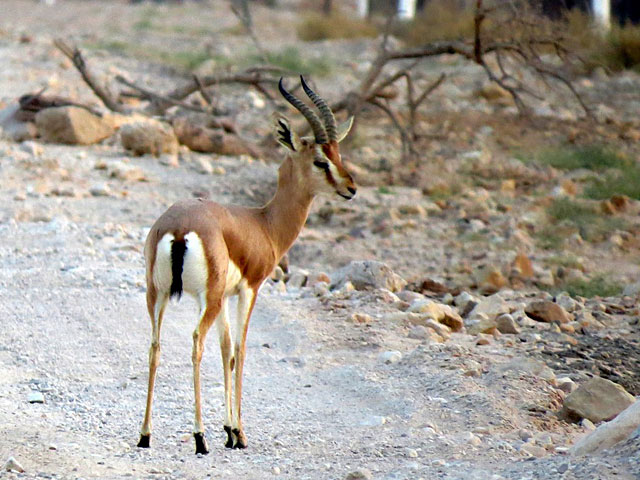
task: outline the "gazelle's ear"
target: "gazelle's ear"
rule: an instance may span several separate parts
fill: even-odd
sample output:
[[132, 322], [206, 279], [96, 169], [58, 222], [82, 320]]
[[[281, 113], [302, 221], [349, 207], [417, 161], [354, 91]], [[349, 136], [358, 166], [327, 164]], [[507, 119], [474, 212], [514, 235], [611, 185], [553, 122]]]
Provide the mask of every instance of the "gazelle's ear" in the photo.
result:
[[345, 138], [351, 129], [352, 126], [354, 121], [354, 116], [352, 116], [338, 126], [338, 130], [337, 141], [340, 142]]
[[289, 120], [285, 117], [277, 114], [274, 118], [275, 137], [277, 141], [288, 149], [294, 151], [299, 151], [301, 146], [300, 140], [297, 134], [292, 129]]

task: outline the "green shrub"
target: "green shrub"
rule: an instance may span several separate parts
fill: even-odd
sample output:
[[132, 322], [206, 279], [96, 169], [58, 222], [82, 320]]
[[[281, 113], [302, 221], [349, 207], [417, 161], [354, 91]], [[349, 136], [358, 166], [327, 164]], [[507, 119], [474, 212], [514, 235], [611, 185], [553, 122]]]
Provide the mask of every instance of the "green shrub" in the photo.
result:
[[626, 195], [631, 198], [640, 200], [640, 167], [634, 165], [634, 167], [619, 171], [608, 172], [603, 176], [591, 179], [584, 191], [585, 197], [593, 199], [607, 199], [615, 195]]
[[412, 21], [399, 27], [396, 34], [410, 45], [423, 45], [433, 41], [462, 39], [472, 37], [474, 30], [474, 11], [471, 6], [461, 10], [458, 4], [449, 0], [433, 0], [428, 2], [423, 12]]
[[597, 296], [602, 297], [606, 297], [619, 295], [622, 293], [623, 287], [621, 283], [613, 281], [602, 275], [599, 275], [591, 279], [583, 280], [571, 280], [560, 284], [555, 287], [554, 290], [561, 291], [565, 291], [572, 296], [579, 296], [589, 298]]
[[607, 238], [610, 233], [616, 230], [625, 229], [626, 223], [624, 219], [615, 217], [605, 216], [599, 213], [594, 205], [587, 204], [566, 198], [557, 198], [547, 209], [547, 214], [555, 226], [554, 229], [557, 235], [562, 235], [557, 229], [557, 226], [571, 227], [577, 230], [583, 239], [593, 242], [601, 241]]
[[[294, 47], [288, 47], [283, 50], [276, 52], [267, 52], [267, 61], [271, 64], [292, 72], [297, 72], [312, 75], [317, 75], [324, 76], [331, 72], [333, 65], [326, 57], [314, 58], [303, 58], [298, 49]], [[262, 59], [256, 56], [251, 59], [255, 62], [260, 62]]]
[[534, 157], [536, 161], [561, 169], [569, 170], [573, 170], [581, 168], [598, 171], [605, 170], [611, 168], [625, 168], [632, 164], [630, 161], [612, 149], [598, 145], [592, 145], [581, 147], [567, 147], [556, 149], [545, 150], [541, 152]]

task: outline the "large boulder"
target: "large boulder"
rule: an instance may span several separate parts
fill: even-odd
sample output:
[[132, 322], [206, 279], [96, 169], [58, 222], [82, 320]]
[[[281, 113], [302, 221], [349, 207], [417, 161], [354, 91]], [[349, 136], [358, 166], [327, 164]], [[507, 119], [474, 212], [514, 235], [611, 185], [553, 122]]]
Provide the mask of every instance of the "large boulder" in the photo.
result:
[[571, 315], [559, 305], [551, 301], [545, 300], [540, 300], [529, 303], [524, 312], [531, 318], [537, 321], [549, 323], [553, 323], [562, 324], [567, 323], [573, 320]]
[[43, 139], [49, 142], [56, 143], [89, 145], [99, 142], [113, 134], [114, 129], [111, 123], [83, 108], [72, 106], [45, 108], [36, 114], [35, 121], [38, 132]]
[[121, 140], [123, 147], [137, 155], [151, 154], [157, 156], [165, 153], [170, 154], [176, 154], [178, 150], [178, 140], [171, 125], [156, 120], [148, 119], [150, 120], [139, 121], [122, 125], [120, 130], [121, 136]]
[[598, 377], [594, 377], [582, 385], [577, 389], [566, 397], [560, 415], [570, 420], [577, 420], [585, 418], [595, 423], [607, 420], [611, 420], [628, 407], [635, 402], [635, 397], [627, 392], [622, 386], [608, 380]]
[[221, 129], [208, 127], [206, 124], [200, 124], [187, 117], [179, 117], [173, 120], [173, 126], [179, 142], [194, 151], [206, 153], [215, 153], [219, 155], [241, 155], [246, 154], [255, 157], [259, 156], [257, 150], [245, 142], [239, 137], [232, 133], [228, 133]]
[[369, 288], [384, 288], [393, 292], [401, 291], [405, 287], [407, 283], [403, 278], [393, 272], [389, 266], [379, 261], [353, 261], [335, 272], [331, 276], [331, 288], [339, 288], [347, 282], [351, 282], [356, 289], [361, 290]]
[[626, 440], [637, 431], [640, 435], [640, 402], [636, 401], [617, 416], [614, 420], [602, 424], [594, 431], [581, 438], [571, 449], [570, 453], [577, 456], [593, 454], [612, 447], [618, 443]]

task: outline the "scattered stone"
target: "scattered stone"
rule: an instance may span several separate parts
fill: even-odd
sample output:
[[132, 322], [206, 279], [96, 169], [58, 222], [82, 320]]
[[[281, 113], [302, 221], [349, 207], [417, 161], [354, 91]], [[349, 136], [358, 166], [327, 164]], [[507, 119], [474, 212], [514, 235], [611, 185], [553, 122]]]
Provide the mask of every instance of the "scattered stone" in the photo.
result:
[[557, 387], [561, 390], [566, 393], [572, 393], [577, 387], [577, 385], [571, 378], [567, 377], [559, 377], [561, 378], [557, 378], [556, 383]]
[[623, 291], [623, 295], [625, 296], [636, 297], [640, 295], [640, 282], [630, 284], [626, 285]]
[[287, 286], [295, 288], [300, 288], [304, 287], [307, 283], [308, 275], [309, 277], [309, 272], [305, 270], [298, 270], [291, 273], [287, 282]]
[[119, 160], [108, 165], [107, 170], [110, 177], [125, 181], [145, 181], [146, 178], [141, 168]]
[[573, 320], [571, 316], [560, 306], [552, 301], [544, 300], [540, 300], [529, 303], [524, 312], [531, 318], [538, 321], [549, 323], [567, 323]]
[[208, 158], [202, 157], [196, 157], [194, 165], [195, 169], [198, 173], [205, 174], [213, 174], [213, 167], [211, 162]]
[[336, 271], [331, 277], [331, 288], [340, 288], [345, 282], [350, 281], [358, 291], [369, 288], [385, 288], [393, 292], [401, 291], [405, 287], [407, 283], [403, 278], [393, 272], [390, 267], [381, 262], [375, 261], [353, 261], [344, 267]]
[[634, 432], [638, 432], [640, 428], [640, 401], [636, 402], [623, 411], [613, 420], [599, 426], [596, 430], [582, 438], [571, 448], [570, 453], [577, 456], [592, 454], [610, 448], [634, 435]]
[[555, 302], [569, 313], [575, 312], [577, 310], [581, 307], [580, 303], [573, 299], [569, 294], [565, 292], [561, 292], [555, 297]]
[[521, 278], [528, 279], [533, 278], [534, 274], [533, 266], [530, 258], [524, 253], [520, 251], [517, 255], [513, 263], [512, 267], [518, 274]]
[[40, 157], [43, 153], [43, 149], [41, 145], [33, 141], [25, 141], [20, 144], [20, 150], [25, 152], [34, 157]]
[[175, 154], [178, 152], [178, 142], [172, 127], [165, 123], [155, 120], [149, 119], [147, 120], [134, 122], [123, 125], [120, 130], [121, 140], [123, 147], [137, 155], [151, 154], [157, 156], [164, 153]]
[[384, 425], [386, 422], [386, 418], [383, 416], [375, 415], [371, 415], [361, 421], [360, 424], [362, 426], [375, 427]]
[[482, 346], [491, 344], [493, 340], [493, 336], [488, 334], [480, 333], [479, 333], [476, 341], [476, 345]]
[[5, 463], [2, 468], [2, 471], [24, 473], [25, 471], [21, 464], [13, 457], [9, 457]]
[[438, 303], [428, 299], [417, 300], [410, 305], [407, 312], [422, 314], [420, 318], [427, 319], [432, 319], [445, 325], [454, 331], [459, 332], [464, 326], [464, 322], [461, 316], [451, 306]]
[[249, 155], [256, 158], [260, 156], [258, 151], [235, 134], [225, 132], [223, 129], [211, 128], [199, 121], [186, 117], [178, 117], [173, 120], [173, 128], [180, 144], [185, 145], [190, 149], [197, 152], [210, 153], [215, 153], [219, 155]]
[[482, 313], [478, 313], [473, 315], [465, 321], [465, 325], [467, 332], [472, 335], [477, 335], [483, 333], [493, 333], [497, 326], [496, 320], [487, 316], [487, 315]]
[[387, 364], [391, 364], [399, 362], [402, 358], [402, 354], [398, 351], [387, 351], [379, 354], [378, 357], [379, 362]]
[[369, 324], [372, 322], [372, 318], [370, 315], [361, 313], [354, 313], [350, 316], [350, 320], [354, 323], [363, 324]]
[[433, 341], [439, 343], [444, 343], [444, 338], [439, 335], [433, 330], [422, 325], [415, 325], [409, 332], [408, 337], [412, 339]]
[[106, 197], [112, 195], [112, 191], [107, 183], [97, 183], [92, 185], [89, 189], [90, 195], [97, 197]]
[[29, 403], [37, 403], [41, 404], [45, 403], [45, 399], [44, 394], [38, 391], [33, 391], [28, 394], [27, 399]]
[[[464, 291], [455, 297], [453, 301], [455, 306], [456, 306], [462, 311], [466, 310], [468, 314], [478, 303], [478, 299], [469, 293]], [[468, 308], [470, 303], [472, 308]]]
[[348, 473], [345, 478], [345, 480], [369, 480], [373, 479], [373, 475], [372, 474], [368, 469], [363, 468]]
[[476, 284], [483, 293], [494, 293], [506, 286], [508, 282], [498, 267], [493, 265], [485, 265], [487, 266], [480, 267], [474, 274]]
[[622, 386], [601, 377], [594, 377], [583, 384], [565, 398], [563, 407], [560, 415], [567, 419], [575, 421], [584, 418], [588, 419], [595, 423], [605, 420], [607, 421], [612, 419], [625, 409], [635, 402], [635, 397], [628, 393]]
[[508, 106], [513, 104], [513, 100], [509, 92], [497, 84], [493, 82], [489, 83], [486, 83], [479, 88], [479, 89], [474, 92], [477, 97], [483, 98], [489, 102], [501, 105]]
[[520, 447], [520, 451], [524, 452], [530, 456], [539, 458], [544, 456], [547, 452], [545, 449], [532, 443], [525, 443]]
[[500, 295], [501, 294], [495, 294], [481, 299], [467, 315], [471, 318], [481, 314], [486, 315], [487, 318], [494, 320], [500, 315], [506, 313], [510, 313], [510, 307]]
[[115, 132], [113, 126], [103, 118], [97, 116], [85, 109], [73, 106], [66, 106], [42, 109], [35, 115], [35, 123], [41, 137], [46, 141], [54, 143], [75, 144], [87, 145], [97, 143], [110, 136]]
[[500, 333], [507, 334], [520, 334], [520, 329], [517, 323], [511, 314], [505, 313], [497, 317], [496, 322], [496, 327]]
[[515, 371], [538, 377], [552, 384], [555, 384], [556, 380], [555, 374], [552, 369], [547, 366], [544, 362], [531, 358], [522, 357], [524, 358], [516, 358], [506, 363], [502, 364], [497, 367], [497, 370], [502, 373], [510, 371]]

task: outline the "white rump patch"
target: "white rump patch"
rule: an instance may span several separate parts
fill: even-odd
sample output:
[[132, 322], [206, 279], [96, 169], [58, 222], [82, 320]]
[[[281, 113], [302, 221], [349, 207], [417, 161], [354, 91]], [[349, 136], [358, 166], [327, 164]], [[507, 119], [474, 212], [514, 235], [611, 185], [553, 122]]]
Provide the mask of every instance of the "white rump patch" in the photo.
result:
[[174, 237], [171, 233], [166, 233], [157, 244], [155, 262], [153, 268], [153, 282], [156, 288], [160, 292], [169, 292], [172, 280], [171, 259], [171, 249]]
[[186, 250], [184, 259], [182, 279], [183, 285], [183, 291], [198, 297], [200, 293], [206, 291], [208, 275], [208, 265], [201, 239], [195, 232], [190, 232], [185, 235], [186, 245]]

